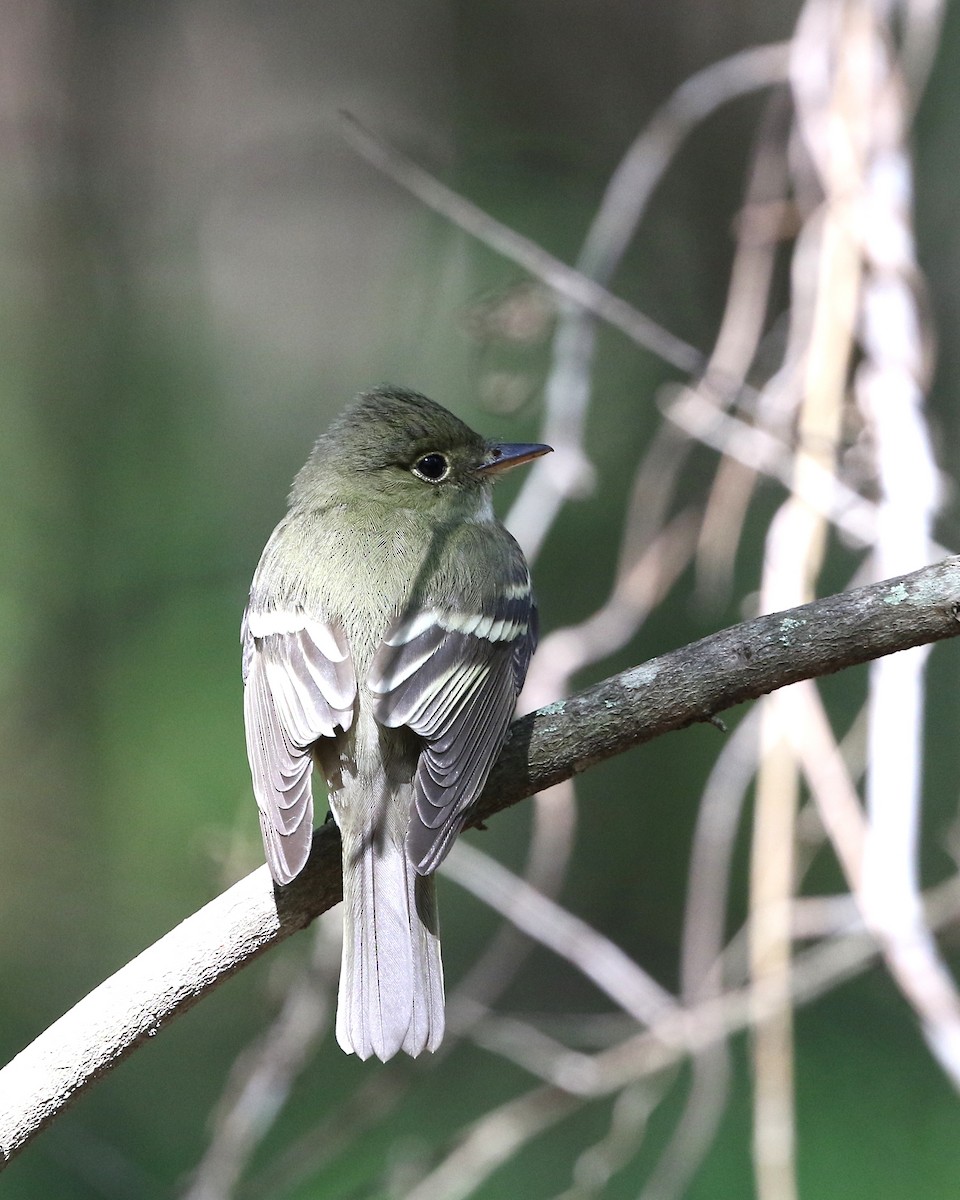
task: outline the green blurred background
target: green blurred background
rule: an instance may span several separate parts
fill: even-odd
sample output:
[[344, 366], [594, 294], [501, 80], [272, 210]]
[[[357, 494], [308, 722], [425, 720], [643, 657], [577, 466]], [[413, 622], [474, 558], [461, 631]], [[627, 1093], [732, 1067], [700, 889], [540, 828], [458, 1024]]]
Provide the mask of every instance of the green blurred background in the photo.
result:
[[[312, 440], [354, 391], [387, 379], [425, 391], [486, 432], [532, 441], [537, 435], [550, 329], [517, 343], [488, 336], [476, 314], [524, 279], [521, 271], [429, 213], [352, 154], [337, 134], [336, 110], [346, 108], [496, 216], [572, 262], [613, 167], [652, 111], [689, 73], [747, 45], [790, 36], [799, 6], [777, 0], [407, 2], [70, 4], [53, 1], [0, 8], [3, 163], [0, 188], [0, 1058], [5, 1061], [108, 974], [263, 859], [243, 748], [238, 628], [250, 574]], [[800, 1194], [819, 1200], [946, 1198], [960, 1195], [960, 1103], [927, 1054], [910, 1012], [879, 968], [802, 1011], [797, 1025]], [[211, 1112], [237, 1056], [269, 1021], [310, 935], [301, 935], [221, 988], [100, 1083], [6, 1170], [1, 1192], [14, 1200], [175, 1196], [206, 1147]], [[581, 783], [582, 823], [564, 903], [616, 940], [667, 987], [675, 988], [689, 842], [702, 783], [723, 741], [714, 728], [695, 727], [592, 771]], [[708, 350], [722, 309], [744, 172], [763, 98], [732, 103], [698, 129], [671, 169], [615, 281], [615, 290], [678, 335]], [[531, 1083], [520, 1071], [467, 1044], [435, 1070], [348, 1061], [328, 1037], [255, 1159], [253, 1177], [375, 1073], [412, 1080], [406, 1100], [390, 1119], [282, 1195], [375, 1197], [390, 1160], [429, 1161], [467, 1121]], [[595, 493], [565, 510], [535, 570], [545, 630], [585, 617], [607, 593], [630, 474], [657, 422], [654, 391], [677, 374], [612, 331], [602, 330], [587, 441], [599, 471]], [[916, 127], [918, 237], [941, 346], [930, 407], [941, 467], [956, 473], [960, 228], [955, 219], [960, 113], [960, 16], [952, 6]], [[925, 881], [944, 878], [951, 863], [940, 847], [957, 812], [957, 645], [945, 644], [932, 657]], [[756, 587], [758, 541], [779, 494], [768, 484], [748, 528], [734, 596], [710, 612], [694, 604], [687, 575], [628, 650], [592, 673], [596, 678], [739, 619], [741, 598]], [[485, 1197], [549, 1197], [569, 1186], [571, 1150], [603, 1135], [611, 1106], [598, 1103], [533, 1142], [477, 1193]], [[749, 1074], [740, 1038], [731, 1101], [715, 1146], [688, 1194], [696, 1198], [751, 1195]], [[547, 952], [535, 952], [504, 1002], [517, 1011], [603, 1010], [604, 1001]], [[441, 892], [448, 979], [461, 978], [498, 922], [449, 882]], [[597, 1194], [636, 1197], [680, 1110], [681, 1087], [654, 1114], [642, 1150]], [[479, 844], [512, 867], [523, 863], [529, 814], [523, 806], [497, 818]], [[843, 728], [863, 692], [862, 672], [832, 681], [827, 693]], [[939, 537], [958, 546], [956, 499], [950, 496]], [[688, 470], [694, 496], [712, 459], [704, 450]], [[837, 585], [855, 560], [836, 548]], [[271, 1195], [262, 1181], [237, 1194]], [[828, 866], [816, 882], [838, 886]]]

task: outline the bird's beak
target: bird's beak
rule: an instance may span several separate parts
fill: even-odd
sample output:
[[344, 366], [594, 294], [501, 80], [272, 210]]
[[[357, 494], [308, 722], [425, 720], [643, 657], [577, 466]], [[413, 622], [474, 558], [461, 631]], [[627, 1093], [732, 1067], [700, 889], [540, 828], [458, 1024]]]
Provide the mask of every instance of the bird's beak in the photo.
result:
[[543, 444], [535, 444], [489, 443], [487, 449], [487, 457], [478, 469], [483, 476], [497, 475], [539, 457], [552, 452], [553, 447]]

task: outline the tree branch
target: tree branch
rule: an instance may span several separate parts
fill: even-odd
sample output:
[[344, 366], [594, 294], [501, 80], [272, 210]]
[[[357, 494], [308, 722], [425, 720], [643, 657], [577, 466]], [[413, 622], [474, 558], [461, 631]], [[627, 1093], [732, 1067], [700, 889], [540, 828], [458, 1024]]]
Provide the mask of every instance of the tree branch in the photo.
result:
[[594, 313], [635, 342], [687, 374], [693, 374], [704, 365], [701, 353], [592, 279], [552, 255], [541, 246], [501, 222], [444, 184], [399, 151], [371, 133], [351, 113], [342, 111], [340, 133], [359, 155], [434, 211], [439, 213], [498, 253], [521, 266], [533, 276], [542, 280], [556, 294]]
[[[517, 720], [477, 807], [474, 825], [527, 797], [666, 732], [710, 719], [722, 710], [803, 679], [819, 677], [905, 649], [960, 634], [960, 556], [916, 572], [737, 625], [617, 675], [574, 696]], [[342, 899], [339, 834], [331, 822], [315, 832], [311, 857], [301, 876], [283, 890], [273, 888], [266, 866], [258, 869], [193, 915], [101, 984], [0, 1071], [0, 1170], [75, 1098], [172, 1019], [268, 948], [301, 929]]]
[[903, 650], [960, 634], [960, 557], [952, 557], [916, 572], [744, 622], [620, 673], [566, 700], [549, 705], [512, 723], [508, 740], [479, 802], [474, 824], [534, 793], [669, 731], [707, 720], [728, 708], [804, 679], [820, 677]]

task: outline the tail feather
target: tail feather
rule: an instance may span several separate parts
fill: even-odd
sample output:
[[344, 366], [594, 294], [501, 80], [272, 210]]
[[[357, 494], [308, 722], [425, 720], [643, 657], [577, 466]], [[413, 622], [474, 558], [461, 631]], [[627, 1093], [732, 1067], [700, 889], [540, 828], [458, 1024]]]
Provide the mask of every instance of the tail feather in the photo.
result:
[[435, 883], [433, 877], [419, 875], [403, 851], [405, 863], [411, 920], [413, 957], [414, 963], [411, 1022], [401, 1048], [415, 1058], [425, 1049], [434, 1052], [440, 1044], [444, 1031], [445, 996], [440, 947]]
[[419, 877], [400, 843], [367, 837], [344, 840], [344, 936], [336, 1033], [341, 1048], [364, 1059], [374, 1055], [385, 1061], [402, 1049], [413, 1057], [440, 1044], [444, 1023], [444, 995], [433, 878]]

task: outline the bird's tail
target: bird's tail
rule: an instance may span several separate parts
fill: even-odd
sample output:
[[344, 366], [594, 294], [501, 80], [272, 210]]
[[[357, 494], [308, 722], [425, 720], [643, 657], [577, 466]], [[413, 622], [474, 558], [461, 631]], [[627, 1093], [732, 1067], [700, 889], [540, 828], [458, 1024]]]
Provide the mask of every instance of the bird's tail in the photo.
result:
[[343, 838], [344, 932], [336, 1033], [340, 1048], [365, 1060], [374, 1054], [384, 1062], [402, 1049], [412, 1056], [438, 1048], [444, 1031], [444, 991], [433, 877], [418, 875], [407, 857], [404, 846], [388, 836], [379, 838], [368, 835]]

